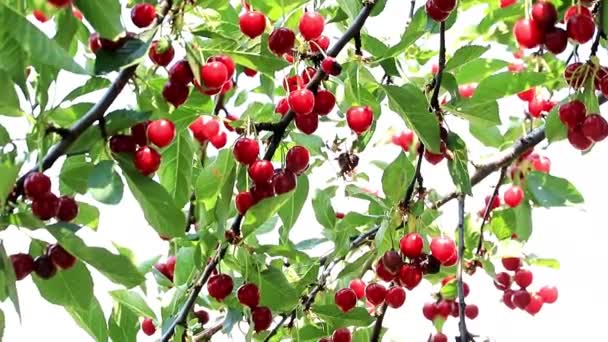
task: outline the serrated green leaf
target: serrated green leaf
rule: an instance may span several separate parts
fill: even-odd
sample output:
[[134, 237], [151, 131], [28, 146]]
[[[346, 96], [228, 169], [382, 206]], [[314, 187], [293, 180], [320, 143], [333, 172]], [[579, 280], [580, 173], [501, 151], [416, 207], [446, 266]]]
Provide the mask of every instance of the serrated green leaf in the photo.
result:
[[88, 176], [88, 184], [89, 192], [93, 198], [102, 203], [111, 205], [118, 204], [122, 198], [124, 190], [124, 185], [120, 177], [114, 168], [114, 162], [108, 160], [104, 160], [95, 165]]
[[331, 203], [331, 199], [335, 193], [335, 187], [331, 187], [323, 190], [318, 190], [312, 200], [312, 204], [315, 216], [318, 222], [324, 227], [331, 230], [335, 227], [336, 221], [335, 213], [333, 207]]
[[472, 195], [472, 188], [470, 178], [468, 171], [468, 155], [467, 148], [464, 142], [456, 133], [450, 132], [448, 136], [448, 141], [447, 145], [449, 150], [453, 153], [453, 157], [448, 160], [448, 167], [450, 175], [454, 184], [459, 191], [465, 194]]
[[108, 79], [103, 78], [99, 77], [93, 77], [89, 79], [84, 84], [71, 91], [68, 95], [67, 94], [61, 102], [68, 101], [72, 101], [76, 99], [81, 96], [88, 94], [95, 91], [109, 87], [111, 83]]
[[487, 51], [491, 47], [487, 46], [471, 45], [466, 45], [457, 50], [453, 55], [447, 62], [445, 66], [444, 71], [449, 71], [459, 67], [469, 62], [473, 61], [477, 59]]
[[536, 86], [541, 85], [548, 81], [548, 77], [546, 73], [524, 71], [518, 73], [504, 72], [489, 76], [481, 81], [477, 87], [472, 98], [470, 99], [472, 103], [479, 103], [496, 100], [511, 95], [513, 95]]
[[187, 130], [183, 130], [177, 134], [174, 140], [162, 153], [162, 162], [159, 171], [159, 176], [160, 182], [174, 199], [175, 203], [178, 207], [183, 207], [189, 200], [192, 184], [192, 176], [194, 153], [195, 151], [193, 142]]
[[174, 278], [174, 282], [176, 286], [187, 284], [191, 281], [199, 270], [197, 269], [197, 265], [199, 265], [201, 257], [200, 248], [194, 247], [183, 247], [178, 250], [176, 257], [176, 262]]
[[78, 156], [68, 157], [63, 163], [59, 177], [60, 184], [60, 192], [63, 194], [75, 194], [73, 193], [85, 194], [88, 188], [87, 181], [88, 178], [93, 169], [93, 163], [84, 156]]
[[582, 196], [575, 187], [575, 186], [565, 179], [544, 173], [535, 172], [531, 172], [527, 175], [525, 184], [527, 192], [531, 193], [533, 201], [538, 204], [545, 207], [560, 206], [564, 206], [571, 203], [574, 204], [582, 203], [584, 200]]
[[4, 207], [6, 200], [5, 200], [13, 190], [14, 185], [17, 179], [21, 166], [22, 165], [15, 165], [7, 161], [3, 162], [0, 162], [0, 173], [3, 177], [0, 177], [0, 209], [1, 211]]
[[285, 237], [288, 237], [289, 232], [296, 222], [308, 196], [309, 188], [309, 183], [306, 175], [299, 175], [297, 181], [297, 186], [292, 197], [279, 209], [279, 215], [283, 224]]
[[99, 209], [93, 206], [83, 202], [78, 202], [78, 214], [72, 222], [75, 224], [86, 226], [94, 230], [97, 230], [99, 222]]
[[283, 194], [269, 198], [264, 199], [256, 204], [247, 211], [244, 218], [244, 222], [242, 228], [243, 239], [244, 238], [253, 233], [268, 220], [277, 213], [280, 208], [293, 196], [293, 191], [288, 193]]
[[153, 310], [149, 307], [144, 298], [138, 293], [133, 291], [125, 290], [116, 290], [109, 293], [115, 301], [123, 305], [141, 317], [146, 317], [155, 319], [156, 317]]
[[545, 127], [545, 134], [547, 139], [550, 143], [566, 139], [567, 137], [567, 127], [560, 121], [558, 112], [559, 110], [559, 105], [556, 105], [547, 116]]
[[477, 82], [481, 79], [484, 79], [501, 69], [507, 67], [509, 63], [502, 60], [494, 59], [488, 59], [478, 58], [456, 68], [453, 72], [455, 77], [459, 84], [464, 84]]
[[345, 267], [341, 270], [336, 279], [348, 279], [360, 276], [364, 270], [365, 266], [372, 262], [376, 255], [376, 253], [372, 250], [365, 253], [352, 262], [347, 263]]
[[[298, 294], [294, 288], [287, 279], [282, 271], [273, 267], [269, 267], [269, 268], [261, 272], [259, 276], [259, 281], [258, 285], [261, 295], [260, 301], [261, 305], [269, 307], [272, 311], [287, 311], [292, 309], [298, 302]], [[256, 276], [252, 280], [257, 283]]]
[[560, 264], [559, 260], [550, 258], [540, 258], [534, 255], [528, 255], [526, 258], [526, 262], [531, 265], [552, 268], [558, 270], [560, 269]]
[[108, 331], [103, 310], [97, 299], [93, 298], [90, 305], [87, 309], [83, 309], [65, 306], [65, 309], [80, 327], [84, 330], [97, 341], [102, 342], [108, 340]]
[[400, 152], [396, 159], [386, 167], [382, 176], [382, 185], [383, 191], [387, 198], [394, 204], [398, 203], [403, 200], [407, 189], [409, 185], [412, 181], [415, 175], [415, 169], [408, 157], [402, 152]]
[[314, 304], [311, 309], [313, 313], [319, 316], [322, 320], [327, 322], [332, 325], [341, 327], [348, 326], [363, 327], [367, 326], [373, 322], [374, 318], [369, 314], [365, 308], [361, 307], [357, 307], [346, 313], [342, 312], [335, 304]]
[[469, 131], [471, 135], [486, 146], [498, 148], [501, 147], [504, 142], [504, 139], [498, 127], [494, 126], [489, 127], [485, 127], [474, 122], [469, 122]]
[[108, 333], [112, 341], [135, 342], [137, 334], [140, 328], [139, 319], [135, 313], [125, 306], [119, 303], [116, 303], [108, 320]]

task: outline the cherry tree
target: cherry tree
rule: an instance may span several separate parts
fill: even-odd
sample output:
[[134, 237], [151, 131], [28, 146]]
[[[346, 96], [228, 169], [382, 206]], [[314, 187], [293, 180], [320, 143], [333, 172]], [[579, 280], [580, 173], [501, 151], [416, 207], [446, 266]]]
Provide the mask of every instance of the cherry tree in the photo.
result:
[[[27, 135], [21, 136], [0, 124], [0, 226], [2, 230], [45, 231], [47, 239], [32, 237], [29, 249], [7, 256], [5, 238], [0, 244], [0, 300], [10, 300], [19, 314], [19, 282], [32, 280], [44, 299], [63, 308], [96, 341], [135, 341], [139, 332], [168, 341], [201, 341], [245, 327], [244, 339], [260, 341], [380, 341], [387, 329], [382, 320], [393, 310], [404, 310], [411, 295], [429, 299], [418, 311], [429, 341], [473, 341], [492, 332], [469, 331], [466, 323], [484, 312], [466, 298], [471, 290], [464, 277], [485, 276], [506, 309], [535, 315], [558, 299], [557, 284], [534, 283], [533, 266], [555, 266], [558, 261], [523, 252], [532, 232], [532, 209], [582, 203], [583, 197], [571, 182], [551, 173], [551, 161], [534, 147], [540, 143], [569, 142], [549, 148], [573, 148], [587, 153], [608, 136], [608, 124], [599, 111], [608, 94], [608, 71], [596, 54], [607, 45], [608, 7], [602, 1], [520, 0], [411, 0], [401, 23], [385, 23], [401, 35], [396, 43], [366, 33], [368, 18], [382, 16], [388, 0], [287, 1], [141, 0], [8, 0], [0, 4], [0, 77], [5, 85], [0, 101], [0, 115], [28, 122]], [[149, 225], [168, 246], [155, 259], [138, 262], [127, 245], [110, 251], [82, 238], [80, 231], [95, 231], [103, 214], [94, 204], [120, 205], [126, 185]], [[109, 293], [115, 303], [108, 318], [94, 294], [91, 272], [98, 272], [120, 288]], [[400, 151], [390, 163], [362, 160], [358, 155], [388, 143]], [[453, 189], [429, 189], [424, 170], [438, 168], [453, 181]], [[336, 212], [331, 200], [339, 195], [365, 203], [366, 211]], [[323, 234], [295, 242], [291, 236], [303, 219], [318, 226]], [[455, 201], [459, 207], [452, 226], [438, 226], [444, 204]], [[471, 206], [474, 187], [489, 178], [494, 185], [484, 190], [484, 206]], [[481, 161], [470, 159], [470, 139], [493, 152]], [[456, 27], [472, 12], [485, 14], [477, 26], [467, 31]], [[361, 163], [374, 163], [383, 172], [379, 180], [357, 170]], [[334, 164], [338, 174], [325, 181], [314, 177], [325, 164]], [[503, 113], [504, 101], [526, 104], [524, 113]], [[381, 121], [408, 128], [390, 135], [376, 128]], [[157, 288], [162, 300], [148, 301], [146, 279]], [[133, 97], [132, 105], [115, 107], [121, 92]], [[442, 327], [453, 320], [459, 335], [447, 337]], [[65, 98], [53, 99], [56, 87], [70, 87]], [[422, 281], [434, 284], [434, 293], [416, 290]], [[315, 220], [300, 216], [304, 206], [311, 206]], [[379, 192], [360, 186], [363, 180], [378, 184]], [[68, 74], [82, 84], [57, 83]], [[486, 56], [509, 53], [515, 62]], [[273, 235], [272, 244], [260, 239], [263, 234]]]

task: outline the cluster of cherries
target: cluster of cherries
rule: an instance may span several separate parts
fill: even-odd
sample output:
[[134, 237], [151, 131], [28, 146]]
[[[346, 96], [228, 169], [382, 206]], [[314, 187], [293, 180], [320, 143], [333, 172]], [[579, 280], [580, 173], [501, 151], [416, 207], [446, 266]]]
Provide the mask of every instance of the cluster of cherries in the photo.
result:
[[252, 206], [263, 199], [289, 192], [296, 188], [297, 182], [297, 177], [308, 169], [310, 156], [309, 152], [304, 146], [294, 146], [287, 151], [285, 167], [280, 169], [275, 169], [271, 161], [259, 159], [259, 153], [260, 149], [257, 141], [246, 137], [241, 137], [236, 142], [233, 149], [233, 153], [236, 160], [242, 164], [248, 166], [248, 173], [253, 183], [249, 190], [238, 193], [235, 199], [235, 204], [238, 211], [242, 216]]
[[[189, 128], [195, 138], [201, 145], [210, 142], [217, 150], [225, 146], [227, 141], [227, 133], [221, 129], [219, 122], [214, 118], [207, 116], [200, 116], [195, 121], [190, 124]], [[226, 120], [224, 123], [225, 128], [230, 131], [234, 130]], [[229, 114], [227, 116], [228, 121], [233, 121], [231, 120], [236, 119]]]
[[455, 8], [456, 8], [457, 0], [427, 0], [425, 5], [425, 9], [428, 16], [432, 19], [438, 22], [442, 22], [446, 20], [450, 15]]
[[[432, 322], [438, 319], [445, 321], [451, 316], [454, 317], [459, 317], [459, 302], [452, 299], [442, 297], [441, 293], [436, 294], [437, 300], [433, 302], [428, 302], [423, 305], [422, 312], [425, 318]], [[479, 309], [477, 305], [473, 304], [466, 304], [464, 311], [466, 318], [471, 319], [475, 319], [479, 313]], [[432, 336], [431, 342], [447, 342], [448, 340], [446, 335], [439, 330], [436, 334]], [[456, 283], [456, 276], [450, 276], [443, 278], [440, 285], [445, 286]], [[467, 297], [470, 291], [467, 283], [463, 281], [463, 293], [464, 297]]]
[[568, 140], [573, 147], [579, 150], [587, 150], [595, 143], [604, 140], [608, 135], [608, 124], [604, 118], [598, 114], [588, 114], [584, 103], [578, 100], [574, 100], [560, 106], [559, 111], [559, 117], [562, 123], [568, 127], [568, 132], [567, 136]]
[[49, 177], [40, 172], [31, 172], [26, 178], [24, 184], [24, 192], [26, 197], [31, 200], [31, 210], [34, 215], [41, 220], [45, 221], [54, 218], [60, 221], [68, 222], [73, 220], [78, 214], [78, 205], [74, 198], [67, 196], [58, 197], [51, 192], [51, 181]]
[[[536, 293], [530, 293], [527, 288], [532, 284], [533, 278], [533, 274], [531, 271], [521, 268], [522, 264], [521, 259], [516, 257], [508, 257], [501, 260], [504, 268], [508, 271], [513, 271], [512, 275], [507, 272], [501, 272], [497, 273], [493, 283], [499, 290], [504, 291], [502, 299], [505, 305], [511, 309], [518, 308], [526, 311], [532, 315], [536, 314], [540, 311], [544, 304], [554, 303], [558, 297], [558, 291], [556, 287], [550, 286], [544, 286]], [[519, 289], [512, 289], [512, 283], [518, 284]]]
[[135, 167], [142, 174], [147, 176], [156, 172], [160, 166], [161, 162], [161, 154], [153, 147], [149, 145], [152, 144], [160, 148], [168, 146], [173, 140], [175, 136], [175, 126], [172, 121], [165, 119], [157, 119], [159, 120], [148, 121], [137, 124], [131, 127], [131, 135], [118, 134], [111, 137], [109, 143], [111, 151], [115, 153], [125, 153], [132, 154]]
[[34, 259], [31, 255], [23, 253], [14, 254], [10, 256], [11, 263], [17, 280], [21, 280], [28, 276], [30, 273], [35, 272], [37, 276], [43, 279], [49, 279], [55, 275], [58, 269], [65, 270], [73, 267], [77, 260], [77, 259], [58, 244], [52, 244], [47, 247], [45, 254], [39, 256]]
[[566, 29], [561, 28], [556, 26], [558, 19], [558, 13], [555, 7], [550, 1], [540, 0], [533, 5], [531, 10], [530, 17], [519, 19], [515, 24], [513, 30], [516, 40], [521, 47], [530, 49], [538, 46], [542, 44], [546, 49], [554, 54], [562, 53], [566, 49], [569, 38], [578, 43], [583, 44], [591, 40], [596, 30], [595, 23], [592, 15], [588, 8], [580, 5], [576, 5], [569, 8], [564, 15], [564, 21], [566, 24]]

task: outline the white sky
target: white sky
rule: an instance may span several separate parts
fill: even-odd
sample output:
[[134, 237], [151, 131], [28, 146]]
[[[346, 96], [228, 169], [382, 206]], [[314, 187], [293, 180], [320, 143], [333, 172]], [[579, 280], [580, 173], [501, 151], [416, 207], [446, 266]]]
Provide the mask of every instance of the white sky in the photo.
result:
[[[534, 275], [533, 291], [546, 284], [559, 286], [559, 298], [556, 303], [545, 307], [535, 318], [525, 312], [508, 310], [500, 301], [502, 293], [495, 289], [490, 278], [480, 269], [473, 277], [466, 278], [472, 290], [467, 302], [479, 305], [480, 313], [477, 319], [468, 322], [469, 330], [476, 334], [493, 337], [495, 341], [573, 341], [590, 339], [608, 341], [608, 333], [603, 327], [603, 309], [608, 303], [604, 290], [606, 278], [602, 268], [603, 253], [608, 236], [605, 223], [606, 169], [607, 143], [599, 143], [590, 154], [582, 156], [565, 142], [559, 142], [542, 152], [552, 160], [551, 174], [570, 179], [585, 197], [586, 203], [578, 208], [534, 209], [534, 233], [525, 250], [543, 257], [558, 257], [561, 263], [560, 271], [533, 267]], [[63, 308], [48, 303], [41, 298], [31, 278], [18, 282], [23, 320], [21, 326], [8, 300], [0, 305], [6, 316], [5, 341], [87, 341], [91, 338], [78, 327]], [[109, 206], [96, 203], [91, 198], [78, 198], [98, 206], [102, 213], [98, 233], [84, 229], [79, 233], [88, 243], [111, 248], [111, 241], [131, 248], [141, 261], [166, 252], [167, 246], [147, 224], [130, 194], [126, 191], [121, 205]], [[433, 326], [421, 314], [422, 304], [429, 300], [433, 290], [428, 282], [424, 281], [413, 292], [408, 291], [406, 302], [402, 308], [388, 311], [384, 324], [389, 329], [383, 341], [425, 341]], [[369, 20], [366, 27], [373, 36], [395, 39], [400, 35], [408, 12], [409, 1], [388, 1], [387, 7], [381, 16]], [[368, 162], [377, 159], [390, 161], [397, 155], [398, 148], [391, 145], [383, 145], [362, 154], [360, 171], [368, 173], [372, 182], [362, 185], [379, 190], [381, 171]], [[27, 251], [30, 235], [51, 241], [44, 232], [19, 231], [13, 228], [0, 233], [9, 254]], [[437, 166], [423, 165], [425, 185], [446, 193], [453, 188], [444, 162]], [[318, 236], [319, 228], [308, 204], [293, 231], [292, 238], [296, 241]], [[95, 293], [108, 317], [112, 304], [108, 291], [117, 288], [93, 270]], [[395, 115], [385, 115], [379, 125], [374, 139], [379, 142], [389, 137], [388, 129], [402, 129], [404, 125]], [[468, 209], [476, 212], [482, 205], [483, 196], [490, 193], [497, 174], [474, 189], [475, 198], [467, 200]], [[311, 195], [314, 188], [324, 186], [320, 181], [331, 177], [337, 170], [337, 166], [332, 164], [318, 169], [311, 183]], [[455, 203], [445, 206], [441, 222], [444, 230], [453, 231], [457, 221]], [[6, 126], [13, 137], [23, 137], [26, 132], [25, 120], [2, 118], [2, 124]], [[523, 103], [514, 98], [501, 104], [502, 117], [522, 113]], [[361, 206], [338, 196], [333, 203], [337, 211], [347, 212]], [[466, 141], [476, 161], [488, 152], [471, 138]], [[449, 123], [451, 128], [463, 136], [467, 134], [466, 125], [461, 121], [451, 119]], [[126, 91], [112, 108], [120, 108], [134, 101]], [[457, 332], [457, 322], [453, 319], [445, 325], [446, 332], [453, 337]], [[332, 137], [336, 129], [322, 124], [318, 134]], [[154, 293], [149, 293], [150, 307], [159, 308], [160, 303]], [[77, 84], [79, 78], [65, 75], [64, 84]], [[456, 33], [451, 29], [448, 33], [448, 54], [458, 48], [449, 44], [449, 36]], [[56, 98], [60, 98], [72, 88], [57, 89]], [[138, 340], [150, 341], [160, 336], [147, 337], [140, 333]], [[480, 15], [465, 18], [469, 25], [473, 17], [481, 19]], [[336, 131], [344, 136], [348, 134], [346, 129]], [[219, 318], [216, 313], [211, 313], [211, 321]], [[217, 336], [215, 340], [222, 341], [230, 338]], [[56, 166], [50, 174], [58, 174]], [[235, 334], [234, 341], [243, 339]], [[503, 58], [511, 57], [500, 53]]]

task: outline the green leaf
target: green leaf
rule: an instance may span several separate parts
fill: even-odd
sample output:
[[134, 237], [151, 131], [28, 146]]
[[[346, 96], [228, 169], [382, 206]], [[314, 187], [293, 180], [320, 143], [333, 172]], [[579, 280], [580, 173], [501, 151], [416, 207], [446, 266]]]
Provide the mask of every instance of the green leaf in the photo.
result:
[[510, 64], [502, 60], [478, 58], [456, 68], [453, 72], [456, 79], [459, 84], [464, 84], [476, 82], [489, 76], [506, 67]]
[[5, 325], [6, 325], [4, 312], [1, 309], [0, 311], [0, 337], [1, 339], [4, 335]]
[[18, 176], [21, 166], [22, 165], [15, 165], [7, 161], [3, 162], [0, 162], [0, 173], [3, 177], [0, 177], [0, 210], [2, 210], [6, 202], [7, 197], [12, 191]]
[[485, 127], [474, 122], [469, 122], [469, 131], [471, 135], [486, 146], [498, 148], [501, 147], [505, 140], [502, 135], [498, 127], [494, 126], [489, 127]]
[[321, 155], [326, 156], [322, 149], [326, 146], [324, 142], [318, 135], [308, 135], [292, 131], [290, 134], [290, 136], [294, 142], [298, 145], [306, 147], [312, 155]]
[[357, 0], [337, 0], [337, 2], [340, 8], [347, 14], [350, 19], [354, 19], [359, 13], [362, 7], [361, 1]]
[[389, 99], [389, 107], [403, 118], [409, 128], [413, 129], [424, 144], [431, 152], [439, 153], [440, 149], [439, 125], [437, 119], [433, 114], [429, 112], [429, 106], [426, 98], [420, 89], [412, 84], [407, 84], [401, 87], [393, 86], [383, 86]]
[[466, 45], [457, 50], [451, 58], [447, 62], [445, 66], [444, 71], [449, 71], [461, 66], [469, 62], [476, 60], [487, 51], [491, 47], [487, 46], [471, 45]]
[[545, 127], [545, 134], [547, 138], [550, 143], [566, 139], [568, 128], [563, 124], [559, 118], [559, 105], [556, 105], [547, 116]]
[[546, 207], [559, 206], [564, 206], [571, 203], [575, 204], [582, 203], [584, 200], [582, 196], [575, 187], [568, 180], [547, 174], [536, 172], [530, 172], [527, 177], [525, 183], [527, 191], [532, 195], [532, 199], [539, 205]]
[[283, 224], [285, 231], [287, 237], [289, 233], [289, 230], [293, 227], [297, 220], [300, 214], [305, 202], [309, 192], [309, 184], [308, 179], [306, 175], [299, 175], [297, 181], [297, 186], [292, 197], [279, 209], [279, 215]]
[[1, 272], [0, 277], [0, 285], [2, 285], [2, 289], [0, 289], [0, 293], [2, 293], [3, 301], [7, 293], [8, 295], [20, 319], [21, 319], [21, 315], [19, 302], [16, 285], [16, 277], [10, 260], [6, 253], [4, 246], [4, 241], [0, 241], [0, 268]]
[[214, 161], [204, 167], [197, 179], [196, 186], [196, 194], [197, 202], [202, 203], [208, 209], [212, 208], [215, 204], [217, 200], [217, 197], [223, 185], [231, 172], [236, 165], [231, 149], [222, 149], [218, 154]]
[[376, 253], [372, 250], [365, 253], [352, 262], [347, 263], [345, 267], [341, 270], [336, 279], [348, 279], [360, 276], [363, 272], [366, 266], [372, 262], [376, 255]]
[[331, 198], [334, 197], [335, 191], [335, 187], [331, 187], [323, 190], [318, 190], [312, 200], [312, 204], [315, 216], [317, 220], [321, 225], [327, 229], [333, 229], [336, 223], [336, 219], [334, 210], [331, 204]]
[[[269, 268], [261, 272], [259, 276], [259, 283], [258, 285], [261, 295], [260, 301], [261, 305], [269, 307], [272, 311], [287, 311], [292, 309], [298, 302], [298, 294], [294, 288], [287, 279], [282, 271], [273, 267], [269, 267]], [[257, 281], [255, 276], [252, 280]]]
[[138, 39], [128, 39], [121, 47], [116, 50], [112, 51], [101, 49], [97, 52], [94, 67], [95, 74], [102, 74], [118, 70], [124, 66], [130, 65], [136, 62], [145, 55], [149, 47], [150, 41], [146, 42]]
[[130, 160], [129, 161], [123, 156], [117, 156], [128, 185], [133, 195], [143, 210], [144, 216], [150, 225], [157, 231], [160, 236], [167, 237], [176, 237], [183, 236], [185, 231], [186, 221], [185, 217], [181, 210], [175, 204], [172, 198], [162, 186], [148, 177], [142, 175], [135, 169]]
[[114, 306], [108, 321], [108, 332], [112, 341], [131, 342], [136, 342], [136, 336], [140, 329], [139, 318], [135, 313], [125, 306], [117, 302]]
[[0, 4], [0, 15], [3, 31], [13, 38], [15, 43], [19, 44], [20, 48], [25, 51], [36, 64], [44, 65], [72, 72], [78, 74], [88, 74], [81, 66], [77, 64], [67, 52], [55, 41], [49, 38], [41, 31], [24, 17], [5, 4]]
[[93, 168], [93, 165], [85, 156], [82, 155], [78, 156], [68, 157], [63, 164], [61, 170], [59, 178], [60, 182], [60, 192], [63, 194], [71, 194], [76, 193], [85, 194], [87, 191], [87, 179]]
[[531, 265], [552, 268], [558, 270], [560, 269], [560, 264], [559, 260], [555, 259], [547, 258], [540, 258], [534, 255], [528, 255], [526, 258], [526, 262]]
[[498, 103], [494, 100], [492, 100], [477, 102], [470, 99], [463, 99], [445, 104], [444, 107], [454, 114], [455, 114], [473, 123], [484, 126], [493, 127], [501, 124], [499, 113]]
[[388, 199], [394, 204], [395, 204], [403, 200], [407, 189], [415, 174], [415, 169], [408, 157], [402, 152], [400, 152], [396, 159], [386, 167], [382, 176], [382, 185], [383, 191]]
[[448, 136], [448, 149], [453, 153], [453, 158], [448, 160], [448, 167], [451, 178], [458, 191], [472, 196], [472, 188], [468, 171], [468, 155], [466, 145], [462, 139], [457, 134], [450, 132]]
[[108, 160], [104, 160], [95, 165], [93, 169], [90, 173], [87, 180], [88, 184], [89, 192], [93, 198], [102, 203], [111, 205], [118, 204], [122, 198], [124, 190], [124, 185], [120, 177], [115, 170], [113, 161]]
[[98, 0], [94, 1], [84, 0], [74, 0], [75, 5], [83, 14], [86, 19], [100, 36], [105, 38], [112, 39], [116, 38], [118, 35], [124, 31], [120, 19], [121, 9], [119, 0]]
[[189, 283], [194, 278], [198, 271], [197, 266], [200, 265], [200, 261], [201, 257], [200, 248], [194, 247], [183, 247], [178, 250], [176, 257], [176, 262], [174, 278], [174, 282], [177, 286]]
[[518, 73], [504, 72], [489, 76], [481, 81], [475, 91], [473, 96], [470, 100], [474, 103], [478, 103], [496, 100], [507, 96], [516, 94], [520, 92], [545, 83], [548, 80], [547, 73], [524, 71]]
[[61, 246], [74, 256], [92, 266], [105, 275], [110, 280], [115, 283], [124, 285], [125, 287], [130, 288], [141, 284], [145, 279], [132, 262], [126, 256], [113, 254], [104, 248], [98, 247], [89, 247], [67, 227], [62, 223], [57, 223], [48, 227], [48, 231], [52, 234]]
[[[19, 116], [21, 111], [20, 109], [18, 96], [10, 76], [8, 72], [5, 72], [0, 66], [0, 82], [5, 85], [3, 88], [4, 91], [0, 93], [0, 115], [13, 116]], [[0, 145], [4, 145], [4, 143], [0, 144]], [[2, 37], [0, 35], [0, 40]]]
[[0, 146], [3, 146], [7, 144], [12, 140], [9, 133], [8, 132], [4, 126], [0, 125]]
[[58, 125], [62, 127], [69, 127], [88, 112], [94, 105], [93, 103], [83, 102], [72, 105], [71, 107], [59, 108], [55, 108], [50, 111], [45, 113], [49, 121]]
[[369, 314], [365, 308], [361, 307], [357, 307], [347, 313], [343, 313], [335, 304], [314, 304], [311, 309], [313, 313], [319, 316], [322, 320], [327, 322], [333, 326], [337, 326], [342, 327], [347, 326], [364, 327], [370, 325], [375, 319]]
[[93, 206], [83, 202], [78, 202], [78, 214], [76, 218], [72, 221], [74, 224], [87, 226], [94, 230], [97, 230], [99, 222], [99, 209]]
[[90, 305], [87, 309], [83, 309], [65, 306], [65, 310], [69, 313], [79, 326], [83, 329], [92, 337], [97, 341], [107, 341], [108, 337], [108, 331], [103, 310], [97, 299], [93, 298]]
[[247, 211], [244, 218], [244, 222], [242, 228], [243, 239], [244, 238], [253, 233], [269, 219], [278, 212], [278, 211], [293, 195], [293, 191], [288, 193], [283, 194], [273, 197], [264, 199], [256, 204]]
[[71, 91], [61, 102], [68, 101], [72, 101], [81, 96], [91, 93], [91, 92], [106, 88], [110, 86], [111, 82], [107, 79], [99, 77], [93, 77], [89, 79], [84, 84]]
[[501, 210], [495, 210], [492, 215], [492, 220], [489, 222], [492, 232], [499, 240], [510, 239], [513, 233], [517, 234], [517, 240], [524, 241], [528, 240], [532, 232], [532, 227], [531, 208], [527, 201], [523, 201], [521, 204], [514, 208], [510, 208]]
[[191, 188], [194, 153], [195, 151], [193, 144], [192, 138], [187, 130], [183, 130], [176, 135], [174, 140], [162, 153], [162, 162], [159, 171], [159, 176], [160, 182], [174, 199], [175, 203], [178, 207], [183, 207], [189, 201]]
[[110, 294], [114, 300], [127, 308], [131, 310], [139, 316], [144, 317], [155, 319], [156, 317], [153, 310], [149, 307], [145, 299], [138, 293], [133, 291], [125, 290], [116, 290], [110, 292]]

